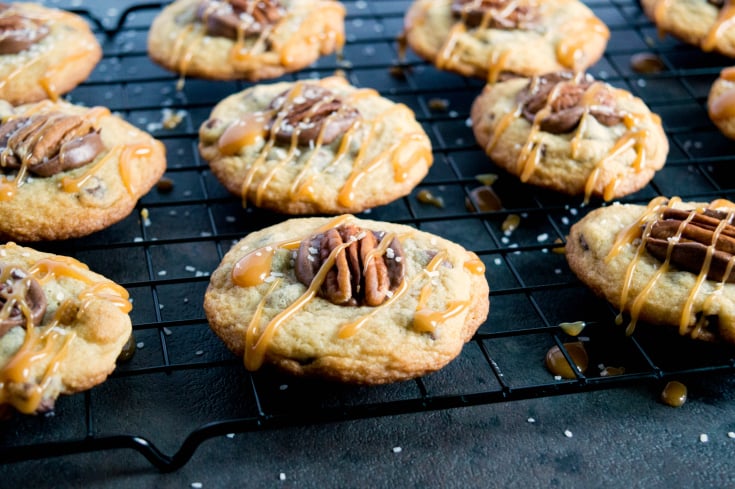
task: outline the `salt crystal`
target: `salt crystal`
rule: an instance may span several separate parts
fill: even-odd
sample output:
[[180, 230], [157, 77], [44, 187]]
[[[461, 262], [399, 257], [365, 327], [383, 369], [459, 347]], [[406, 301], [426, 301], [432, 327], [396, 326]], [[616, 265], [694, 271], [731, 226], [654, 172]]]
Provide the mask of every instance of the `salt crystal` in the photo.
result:
[[279, 479], [282, 481], [286, 480], [286, 474], [282, 472], [279, 475]]
[[569, 438], [573, 437], [573, 433], [569, 430], [565, 430], [564, 433], [564, 435], [568, 438]]
[[709, 440], [708, 435], [703, 433], [704, 434], [700, 434], [699, 439], [700, 442], [703, 443], [707, 443]]
[[399, 453], [402, 452], [402, 447], [398, 446], [394, 447], [393, 447], [392, 451], [395, 453]]

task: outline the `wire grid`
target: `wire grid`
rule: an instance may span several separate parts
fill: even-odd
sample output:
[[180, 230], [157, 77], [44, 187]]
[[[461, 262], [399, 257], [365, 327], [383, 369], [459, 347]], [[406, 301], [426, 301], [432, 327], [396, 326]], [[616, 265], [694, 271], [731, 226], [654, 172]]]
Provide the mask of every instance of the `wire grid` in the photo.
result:
[[[563, 254], [553, 251], [562, 245], [570, 226], [600, 201], [583, 207], [582, 201], [524, 185], [492, 164], [475, 144], [468, 120], [470, 105], [484, 84], [435, 69], [409, 51], [403, 60], [396, 42], [409, 1], [347, 1], [347, 42], [342, 57], [327, 56], [305, 71], [283, 77], [287, 80], [327, 76], [340, 69], [356, 86], [371, 87], [414, 110], [433, 142], [435, 162], [427, 178], [409, 196], [360, 216], [406, 224], [447, 237], [478, 253], [486, 266], [491, 298], [490, 317], [455, 361], [440, 371], [409, 382], [367, 388], [291, 378], [267, 369], [250, 375], [208, 328], [201, 304], [210, 275], [228, 248], [247, 233], [284, 220], [283, 216], [251, 208], [246, 209], [217, 182], [197, 153], [197, 130], [217, 101], [250, 85], [243, 82], [214, 82], [191, 79], [177, 92], [176, 76], [152, 64], [146, 56], [147, 28], [163, 3], [134, 3], [124, 9], [109, 1], [75, 9], [95, 26], [106, 54], [90, 78], [67, 97], [74, 103], [106, 106], [163, 141], [168, 151], [167, 177], [174, 186], [156, 188], [141, 200], [134, 214], [111, 228], [82, 239], [35, 245], [38, 249], [74, 256], [129, 289], [133, 302], [133, 320], [137, 352], [103, 384], [83, 394], [59, 398], [53, 416], [17, 416], [0, 424], [0, 463], [99, 450], [136, 449], [162, 472], [183, 466], [204, 440], [230, 433], [425, 411], [580, 392], [734, 369], [731, 349], [696, 343], [642, 323], [631, 338], [614, 322], [617, 311], [587, 290], [569, 271]], [[707, 118], [705, 104], [710, 85], [729, 60], [659, 36], [636, 2], [624, 0], [594, 0], [587, 2], [613, 33], [604, 58], [589, 72], [642, 98], [661, 116], [672, 147], [666, 166], [645, 189], [622, 200], [641, 204], [660, 194], [698, 200], [734, 197], [735, 180], [728, 168], [735, 144], [722, 137]], [[591, 368], [573, 380], [556, 380], [543, 366], [548, 348], [559, 346], [570, 340], [557, 324], [585, 320], [584, 337]], [[493, 187], [503, 203], [503, 210], [477, 213], [467, 209], [466, 200], [478, 183], [477, 174], [496, 173], [499, 177]], [[632, 54], [653, 52], [663, 60], [667, 69], [657, 74], [636, 74], [629, 68]], [[420, 202], [416, 194], [425, 189], [444, 201], [442, 208]], [[501, 225], [511, 213], [521, 216], [521, 226], [508, 236]], [[168, 110], [184, 117], [172, 130], [161, 127]], [[605, 375], [607, 366], [625, 369], [621, 375]]]

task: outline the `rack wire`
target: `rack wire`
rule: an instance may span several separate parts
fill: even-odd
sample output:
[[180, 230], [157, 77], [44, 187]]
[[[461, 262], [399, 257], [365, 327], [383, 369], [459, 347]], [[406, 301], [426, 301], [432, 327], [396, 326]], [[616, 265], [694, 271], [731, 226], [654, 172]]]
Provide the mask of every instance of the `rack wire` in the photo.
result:
[[[599, 205], [525, 186], [492, 164], [474, 142], [468, 119], [470, 106], [483, 83], [436, 70], [410, 52], [402, 59], [396, 42], [409, 1], [347, 1], [347, 42], [342, 56], [327, 56], [302, 72], [282, 77], [287, 80], [326, 76], [341, 70], [356, 86], [371, 87], [413, 109], [433, 141], [435, 162], [428, 176], [410, 196], [365, 213], [365, 217], [407, 224], [447, 237], [476, 252], [486, 265], [492, 303], [489, 318], [455, 361], [442, 370], [413, 381], [368, 388], [288, 377], [268, 369], [249, 374], [208, 328], [201, 302], [211, 273], [229, 247], [248, 233], [288, 218], [242, 205], [222, 188], [197, 154], [197, 130], [216, 102], [250, 84], [188, 79], [180, 92], [176, 90], [177, 77], [149, 62], [146, 52], [147, 27], [164, 4], [133, 2], [126, 6], [108, 0], [88, 6], [77, 0], [66, 6], [91, 21], [104, 48], [104, 57], [88, 81], [67, 96], [74, 103], [106, 106], [164, 142], [168, 152], [167, 178], [174, 186], [159, 186], [144, 197], [130, 217], [110, 228], [83, 239], [33, 245], [39, 249], [74, 256], [130, 290], [137, 352], [103, 384], [82, 394], [60, 398], [53, 413], [43, 416], [16, 416], [0, 423], [0, 463], [115, 449], [137, 450], [161, 471], [173, 471], [187, 463], [202, 442], [215, 436], [309, 424], [404, 414], [591, 391], [735, 370], [732, 348], [680, 339], [674, 332], [641, 324], [630, 338], [615, 323], [616, 310], [592, 294], [570, 273], [563, 254], [557, 253], [573, 223]], [[666, 165], [646, 188], [622, 201], [645, 204], [658, 194], [696, 200], [734, 197], [735, 178], [730, 168], [735, 144], [722, 136], [706, 117], [708, 88], [729, 60], [660, 36], [634, 0], [590, 0], [586, 2], [610, 28], [612, 35], [604, 58], [589, 72], [644, 99], [662, 118], [672, 148]], [[546, 350], [570, 340], [559, 326], [560, 322], [586, 321], [583, 334], [591, 368], [573, 380], [556, 379], [543, 367]], [[479, 174], [496, 173], [499, 177], [493, 188], [504, 205], [500, 211], [473, 212], [465, 205]], [[656, 54], [666, 65], [660, 73], [638, 74], [630, 68], [630, 56], [643, 52]], [[521, 226], [508, 236], [501, 224], [511, 213], [521, 216]], [[416, 196], [425, 189], [445, 202], [441, 207], [421, 203]], [[182, 116], [182, 122], [171, 130], [161, 126], [169, 110]], [[608, 366], [625, 369], [619, 375], [606, 375]], [[64, 8], [63, 0], [46, 2]]]

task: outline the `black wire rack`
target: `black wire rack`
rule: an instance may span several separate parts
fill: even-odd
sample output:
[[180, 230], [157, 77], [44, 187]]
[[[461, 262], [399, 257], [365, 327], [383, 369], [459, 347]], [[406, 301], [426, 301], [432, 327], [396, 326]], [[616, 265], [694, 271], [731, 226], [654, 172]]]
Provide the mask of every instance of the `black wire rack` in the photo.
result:
[[[562, 246], [570, 226], [601, 201], [590, 203], [526, 186], [493, 165], [475, 144], [468, 120], [470, 106], [483, 82], [438, 71], [410, 52], [401, 60], [397, 41], [409, 1], [345, 1], [347, 41], [342, 57], [326, 56], [304, 71], [283, 77], [288, 80], [326, 76], [341, 70], [356, 86], [371, 87], [413, 109], [433, 141], [435, 162], [428, 176], [410, 196], [365, 213], [364, 217], [408, 224], [447, 237], [476, 252], [485, 263], [491, 290], [491, 315], [456, 360], [442, 370], [413, 381], [369, 388], [292, 378], [267, 369], [250, 374], [209, 329], [201, 305], [210, 274], [231, 245], [250, 232], [288, 218], [242, 205], [215, 180], [197, 152], [197, 130], [219, 99], [250, 86], [243, 82], [216, 82], [188, 79], [180, 92], [175, 88], [178, 77], [154, 65], [146, 55], [147, 28], [164, 3], [57, 1], [45, 2], [83, 15], [93, 25], [104, 48], [104, 57], [88, 81], [67, 96], [74, 103], [105, 106], [163, 141], [169, 154], [166, 178], [174, 185], [157, 187], [143, 198], [130, 218], [84, 239], [33, 245], [42, 250], [71, 255], [126, 287], [134, 300], [132, 314], [137, 351], [131, 360], [121, 364], [105, 383], [85, 393], [60, 398], [50, 415], [20, 416], [0, 422], [0, 463], [115, 449], [136, 450], [161, 471], [172, 471], [186, 464], [202, 442], [216, 436], [301, 425], [404, 414], [614, 388], [735, 370], [733, 349], [678, 337], [674, 332], [641, 324], [630, 338], [615, 323], [616, 310], [593, 294], [572, 275], [557, 247]], [[646, 188], [622, 200], [643, 204], [659, 194], [703, 201], [735, 196], [735, 173], [730, 168], [735, 143], [724, 138], [707, 118], [706, 99], [710, 85], [730, 60], [660, 36], [634, 0], [590, 0], [586, 2], [611, 29], [611, 38], [604, 58], [589, 72], [644, 99], [661, 116], [672, 147], [666, 165]], [[547, 350], [570, 339], [559, 326], [561, 322], [586, 321], [582, 337], [591, 360], [588, 371], [570, 380], [554, 378], [543, 365]], [[465, 205], [470, 192], [480, 184], [475, 177], [491, 172], [499, 176], [493, 186], [504, 208], [494, 212], [473, 212]], [[631, 70], [631, 56], [651, 52], [664, 62], [663, 72], [643, 74]], [[512, 213], [521, 217], [520, 226], [508, 236], [501, 223]], [[425, 189], [443, 201], [442, 207], [421, 202], [416, 195]], [[171, 113], [182, 116], [181, 124], [168, 130], [161, 123]]]

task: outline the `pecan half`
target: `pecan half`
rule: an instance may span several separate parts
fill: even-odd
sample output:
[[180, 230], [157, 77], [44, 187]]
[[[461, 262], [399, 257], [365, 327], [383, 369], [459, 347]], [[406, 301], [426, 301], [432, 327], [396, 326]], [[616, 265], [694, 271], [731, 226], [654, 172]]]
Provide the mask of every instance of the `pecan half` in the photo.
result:
[[43, 114], [35, 114], [28, 117], [23, 116], [10, 118], [0, 126], [0, 170], [15, 170], [24, 165], [37, 176], [47, 177], [63, 171], [79, 167], [89, 163], [105, 148], [99, 134], [88, 120], [76, 115], [69, 115], [56, 112]]
[[[550, 107], [550, 113], [539, 122], [541, 130], [556, 134], [569, 132], [577, 127], [586, 110], [602, 124], [608, 126], [616, 125], [622, 121], [622, 115], [615, 110], [615, 102], [613, 94], [606, 88], [598, 90], [594, 93], [594, 99], [591, 104], [581, 105], [585, 92], [594, 84], [594, 79], [587, 74], [580, 80], [575, 80], [572, 72], [557, 72], [538, 77], [530, 81], [526, 88], [519, 93], [519, 98], [523, 105], [522, 110], [523, 115], [529, 122], [533, 122], [537, 113], [546, 107]], [[560, 83], [559, 89], [554, 90]], [[553, 100], [549, 99], [553, 94]]]
[[322, 131], [322, 144], [329, 144], [350, 128], [360, 115], [357, 109], [344, 103], [335, 93], [328, 89], [314, 84], [303, 84], [301, 92], [294, 96], [292, 92], [293, 88], [280, 94], [270, 103], [269, 108], [274, 113], [274, 117], [270, 124], [270, 131], [277, 140], [286, 143], [291, 142], [295, 132], [299, 145], [307, 145], [316, 140]]
[[40, 20], [29, 18], [15, 11], [8, 4], [0, 4], [0, 55], [15, 54], [26, 50], [34, 44], [48, 35], [50, 31], [48, 26]]
[[[670, 262], [687, 271], [698, 274], [702, 271], [708, 247], [714, 244], [715, 250], [707, 271], [707, 277], [711, 280], [735, 283], [735, 274], [728, 268], [728, 264], [735, 259], [735, 227], [730, 219], [723, 227], [715, 243], [713, 243], [715, 231], [722, 221], [728, 218], [728, 213], [707, 209], [702, 212], [667, 208], [652, 225], [650, 235], [644, 239], [647, 251], [660, 260], [664, 261], [671, 246]], [[675, 239], [680, 232], [679, 239]], [[691, 214], [691, 219], [687, 221]]]
[[0, 338], [15, 326], [25, 327], [27, 321], [26, 314], [30, 313], [30, 319], [34, 325], [39, 325], [46, 311], [47, 302], [45, 294], [39, 283], [24, 271], [16, 267], [8, 267], [0, 264]]
[[355, 306], [359, 305], [378, 306], [387, 300], [403, 281], [404, 271], [404, 257], [402, 248], [398, 239], [394, 238], [388, 247], [385, 255], [372, 254], [371, 251], [376, 249], [385, 233], [366, 230], [354, 225], [344, 225], [313, 236], [302, 241], [297, 254], [295, 270], [298, 280], [307, 286], [311, 284], [323, 264], [335, 248], [345, 243], [350, 243], [343, 251], [338, 254], [333, 265], [328, 272], [319, 290], [319, 295], [335, 304]]
[[515, 0], [453, 0], [451, 10], [453, 16], [460, 19], [468, 27], [472, 28], [482, 26], [486, 28], [503, 29], [507, 30], [514, 29], [529, 29], [533, 28], [537, 18], [537, 12], [527, 6], [519, 6]]
[[196, 17], [204, 24], [208, 35], [233, 39], [237, 39], [238, 34], [246, 36], [257, 35], [261, 33], [269, 26], [273, 25], [286, 15], [286, 8], [277, 0], [202, 0], [197, 7]]

